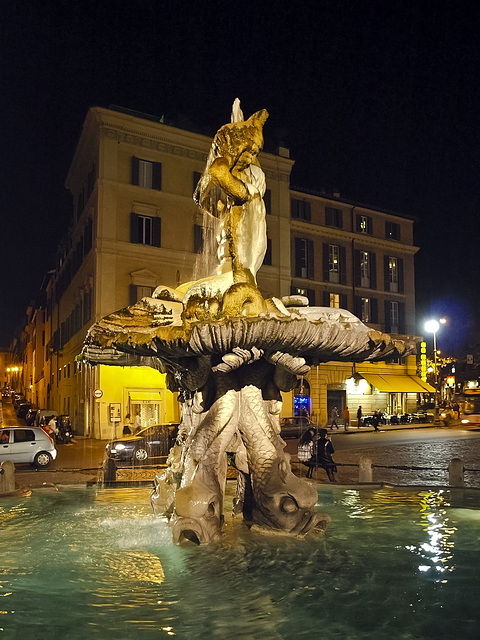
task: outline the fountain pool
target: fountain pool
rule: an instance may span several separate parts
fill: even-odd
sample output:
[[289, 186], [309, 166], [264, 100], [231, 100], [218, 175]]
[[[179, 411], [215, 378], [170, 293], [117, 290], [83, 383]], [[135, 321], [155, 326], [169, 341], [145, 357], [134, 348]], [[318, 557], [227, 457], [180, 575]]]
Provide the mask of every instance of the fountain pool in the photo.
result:
[[[227, 520], [220, 541], [204, 547], [174, 547], [169, 527], [152, 515], [147, 488], [107, 489], [64, 487], [40, 490], [21, 498], [3, 498], [0, 502], [0, 638], [143, 639], [175, 637], [183, 639], [239, 638], [246, 639], [341, 638], [347, 640], [361, 639], [478, 638], [480, 587], [480, 493], [465, 490], [375, 489], [318, 486], [319, 506], [333, 517], [325, 535], [300, 540], [282, 535], [268, 535], [248, 530], [241, 520]], [[227, 514], [235, 489], [228, 484], [226, 496]]]

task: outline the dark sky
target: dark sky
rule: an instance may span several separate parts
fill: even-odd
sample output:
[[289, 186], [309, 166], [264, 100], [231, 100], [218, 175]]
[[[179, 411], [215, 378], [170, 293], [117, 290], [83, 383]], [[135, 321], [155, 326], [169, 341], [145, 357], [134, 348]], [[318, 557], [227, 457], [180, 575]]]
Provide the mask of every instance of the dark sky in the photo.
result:
[[2, 139], [0, 202], [2, 214], [2, 257], [0, 343], [8, 344], [14, 328], [38, 290], [44, 273], [53, 266], [57, 244], [68, 228], [72, 212], [70, 198], [63, 185], [88, 107], [115, 104], [153, 114], [166, 114], [181, 126], [211, 134], [229, 119], [231, 103], [238, 95], [246, 115], [264, 106], [271, 113], [264, 130], [268, 149], [281, 141], [290, 147], [295, 164], [291, 184], [316, 190], [337, 189], [345, 198], [418, 217], [415, 242], [422, 247], [416, 260], [418, 319], [431, 313], [451, 315], [455, 327], [480, 298], [477, 217], [480, 207], [479, 153], [480, 13], [473, 2], [379, 1], [344, 0], [297, 3], [262, 2], [248, 3], [117, 0], [64, 2], [19, 0], [3, 4], [0, 24], [1, 48], [0, 134]]

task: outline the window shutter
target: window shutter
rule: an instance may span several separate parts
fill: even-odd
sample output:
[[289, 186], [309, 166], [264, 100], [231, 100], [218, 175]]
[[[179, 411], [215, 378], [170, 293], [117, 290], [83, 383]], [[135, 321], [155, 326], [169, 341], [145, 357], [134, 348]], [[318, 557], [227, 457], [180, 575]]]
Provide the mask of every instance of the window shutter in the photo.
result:
[[132, 305], [136, 304], [137, 300], [137, 286], [133, 284], [129, 284], [129, 304]]
[[324, 291], [323, 294], [323, 306], [325, 307], [329, 307], [330, 305], [330, 295], [329, 291]]
[[339, 296], [340, 307], [343, 309], [347, 309], [348, 302], [347, 295], [343, 293], [342, 292]]
[[397, 261], [398, 267], [398, 289], [399, 293], [404, 293], [404, 262], [402, 258], [398, 258], [398, 263]]
[[162, 186], [162, 164], [154, 161], [152, 168], [152, 188], [156, 190], [161, 190]]
[[340, 262], [339, 266], [340, 274], [340, 283], [345, 285], [346, 283], [346, 248], [342, 246], [339, 246], [339, 258]]
[[133, 212], [131, 212], [130, 217], [130, 242], [133, 243], [138, 243], [138, 215]]
[[386, 291], [390, 291], [389, 268], [389, 256], [385, 255], [384, 258], [384, 290]]
[[299, 201], [295, 199], [291, 199], [291, 218], [295, 218], [293, 219], [299, 218]]
[[385, 318], [385, 330], [388, 334], [391, 330], [391, 321], [390, 306], [390, 302], [391, 301], [385, 300], [384, 304]]
[[405, 334], [405, 303], [403, 302], [398, 302], [399, 325], [398, 330], [399, 328], [399, 333], [404, 334]]
[[360, 250], [355, 249], [354, 254], [354, 268], [355, 286], [360, 288], [361, 284], [361, 254]]
[[315, 306], [315, 290], [311, 289], [307, 289], [307, 296], [309, 301], [309, 305], [311, 306]]
[[302, 277], [302, 263], [300, 258], [302, 249], [302, 239], [297, 237], [295, 239], [295, 277]]
[[204, 230], [202, 226], [194, 223], [194, 253], [202, 253], [204, 245]]
[[323, 281], [328, 282], [329, 280], [329, 246], [327, 243], [323, 243], [322, 246], [322, 250], [323, 254], [322, 258], [323, 270]]
[[343, 229], [343, 211], [339, 209], [337, 214], [338, 218], [338, 228]]
[[378, 300], [375, 298], [370, 298], [370, 305], [371, 323], [374, 324], [378, 324]]
[[367, 233], [370, 235], [372, 235], [373, 231], [373, 224], [372, 219], [369, 215], [367, 218]]
[[267, 214], [271, 214], [271, 191], [270, 189], [266, 189], [264, 196], [264, 200], [266, 211]]
[[305, 201], [304, 204], [304, 219], [309, 222], [311, 221], [311, 206], [310, 202]]
[[157, 217], [152, 217], [152, 246], [161, 247], [161, 218]]
[[326, 207], [325, 210], [325, 223], [327, 226], [331, 226], [333, 225], [333, 221], [332, 210], [330, 207]]
[[314, 278], [314, 244], [312, 240], [307, 240], [307, 258], [308, 262], [307, 267], [307, 278], [313, 280]]
[[131, 161], [131, 183], [138, 186], [139, 182], [139, 159], [134, 156], [132, 156]]
[[354, 315], [361, 319], [362, 306], [361, 297], [359, 296], [355, 296], [354, 305]]
[[369, 253], [370, 261], [370, 288], [372, 289], [376, 289], [377, 287], [376, 260], [376, 254], [372, 252]]

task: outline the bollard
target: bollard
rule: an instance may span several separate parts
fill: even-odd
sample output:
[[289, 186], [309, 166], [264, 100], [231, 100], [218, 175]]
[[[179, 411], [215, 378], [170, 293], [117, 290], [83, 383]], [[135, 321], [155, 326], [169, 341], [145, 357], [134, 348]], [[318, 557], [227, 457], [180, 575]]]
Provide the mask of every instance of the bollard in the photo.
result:
[[359, 483], [372, 483], [373, 479], [372, 461], [370, 457], [366, 456], [361, 456], [359, 462]]
[[15, 490], [15, 467], [13, 462], [7, 460], [0, 464], [0, 495], [5, 494], [13, 493]]
[[464, 467], [463, 460], [459, 458], [454, 458], [450, 460], [448, 468], [449, 474], [449, 486], [464, 486]]
[[117, 470], [115, 461], [108, 457], [104, 462], [103, 467], [103, 482], [105, 483], [116, 482], [116, 470]]

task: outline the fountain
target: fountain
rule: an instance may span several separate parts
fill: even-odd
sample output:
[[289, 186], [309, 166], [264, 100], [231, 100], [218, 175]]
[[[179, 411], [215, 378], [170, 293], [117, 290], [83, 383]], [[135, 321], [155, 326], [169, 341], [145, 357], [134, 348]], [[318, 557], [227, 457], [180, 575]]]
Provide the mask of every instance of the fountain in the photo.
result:
[[257, 156], [263, 145], [263, 126], [269, 114], [263, 109], [244, 121], [238, 98], [233, 105], [232, 122], [221, 127], [213, 140], [206, 166], [193, 198], [206, 213], [218, 219], [218, 266], [213, 274], [178, 287], [158, 286], [152, 296], [106, 317], [92, 326], [85, 341], [83, 357], [92, 364], [149, 365], [167, 374], [168, 389], [178, 393], [183, 410], [177, 442], [169, 454], [167, 472], [157, 477], [151, 499], [154, 511], [168, 516], [176, 544], [191, 540], [201, 545], [215, 540], [221, 531], [228, 456], [238, 471], [237, 491], [233, 504], [234, 513], [242, 514], [247, 525], [269, 531], [303, 535], [314, 529], [324, 530], [330, 517], [315, 510], [317, 487], [293, 475], [280, 433], [281, 392], [293, 390], [299, 375], [305, 375], [311, 367], [326, 361], [360, 362], [382, 360], [414, 353], [415, 344], [393, 339], [388, 335], [368, 328], [347, 310], [311, 307], [303, 296], [264, 299], [255, 279], [266, 252], [265, 179]]

